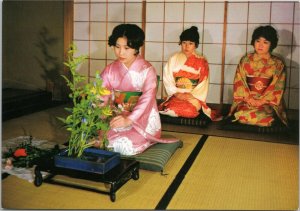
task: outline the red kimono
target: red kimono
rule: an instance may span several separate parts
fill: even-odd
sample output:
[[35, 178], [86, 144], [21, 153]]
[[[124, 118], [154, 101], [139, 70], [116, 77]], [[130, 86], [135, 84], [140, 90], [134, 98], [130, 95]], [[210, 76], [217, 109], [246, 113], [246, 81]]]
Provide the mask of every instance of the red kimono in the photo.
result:
[[[269, 59], [263, 59], [259, 57], [259, 55], [253, 53], [247, 55], [242, 58], [239, 65], [238, 65], [234, 81], [234, 90], [233, 103], [229, 115], [234, 115], [234, 121], [238, 121], [243, 124], [262, 126], [271, 126], [276, 116], [287, 126], [287, 120], [286, 113], [284, 109], [284, 102], [283, 95], [285, 86], [286, 74], [283, 62], [278, 57], [271, 55]], [[260, 103], [256, 106], [251, 102], [258, 102]]]
[[[211, 110], [206, 104], [206, 99], [208, 91], [209, 81], [209, 69], [207, 60], [204, 57], [197, 54], [196, 53], [187, 58], [184, 53], [180, 52], [173, 55], [169, 60], [164, 69], [163, 81], [165, 86], [168, 97], [159, 107], [160, 113], [166, 115], [175, 117], [179, 117], [194, 118], [198, 116], [201, 109], [209, 118], [216, 120], [216, 112]], [[187, 95], [183, 99], [177, 96], [179, 94]]]

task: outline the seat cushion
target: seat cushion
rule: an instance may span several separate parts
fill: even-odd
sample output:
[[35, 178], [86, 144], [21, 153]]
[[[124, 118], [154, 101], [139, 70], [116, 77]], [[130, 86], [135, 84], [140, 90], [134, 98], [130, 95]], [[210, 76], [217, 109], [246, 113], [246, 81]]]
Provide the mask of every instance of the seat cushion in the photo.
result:
[[137, 155], [131, 156], [126, 156], [126, 158], [133, 159], [134, 159], [140, 162], [140, 168], [143, 169], [153, 171], [159, 171], [163, 172], [163, 170], [168, 161], [177, 149], [183, 146], [183, 142], [181, 141], [177, 141], [179, 142], [169, 143], [158, 143], [150, 147], [143, 152]]
[[160, 114], [161, 122], [164, 123], [175, 124], [179, 125], [192, 126], [203, 127], [207, 127], [207, 126], [211, 121], [211, 119], [204, 114], [202, 110], [201, 110], [200, 114], [197, 117], [193, 118], [176, 117], [172, 117], [167, 115]]
[[217, 129], [224, 130], [243, 131], [248, 132], [262, 133], [266, 134], [271, 133], [283, 133], [288, 132], [288, 127], [287, 127], [282, 123], [278, 120], [274, 122], [271, 126], [266, 127], [262, 127], [253, 125], [242, 124], [238, 122], [231, 122], [230, 118], [225, 120], [223, 120], [220, 127]]

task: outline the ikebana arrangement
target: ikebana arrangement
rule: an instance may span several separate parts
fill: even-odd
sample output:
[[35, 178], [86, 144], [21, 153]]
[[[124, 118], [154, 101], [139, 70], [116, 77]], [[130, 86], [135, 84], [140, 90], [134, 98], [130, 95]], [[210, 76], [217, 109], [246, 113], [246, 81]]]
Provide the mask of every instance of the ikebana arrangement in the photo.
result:
[[72, 44], [68, 53], [68, 60], [64, 64], [69, 68], [71, 75], [71, 79], [69, 79], [63, 75], [64, 78], [71, 92], [69, 96], [72, 100], [72, 108], [64, 108], [71, 113], [70, 115], [65, 118], [58, 117], [65, 125], [66, 129], [70, 132], [70, 137], [68, 143], [68, 155], [71, 156], [81, 157], [84, 150], [92, 146], [94, 146], [96, 141], [99, 141], [99, 132], [101, 135], [100, 140], [102, 143], [100, 147], [105, 150], [108, 143], [106, 136], [106, 132], [108, 131], [110, 118], [113, 114], [113, 110], [111, 105], [103, 105], [103, 97], [110, 94], [109, 90], [102, 86], [102, 81], [97, 71], [94, 81], [88, 83], [86, 78], [78, 73], [77, 70], [78, 66], [86, 60], [87, 56], [80, 56], [76, 57], [74, 56], [77, 50], [76, 46]]
[[[110, 184], [107, 191], [104, 190], [100, 192], [109, 194], [112, 202], [116, 200], [116, 191], [124, 185], [131, 178], [135, 180], [139, 179], [139, 162], [133, 159], [121, 159], [120, 153], [114, 152], [107, 147], [108, 145], [107, 133], [110, 128], [110, 121], [114, 116], [123, 111], [111, 102], [111, 92], [106, 88], [102, 86], [102, 80], [97, 72], [94, 80], [89, 81], [78, 73], [78, 66], [84, 62], [87, 56], [74, 56], [77, 50], [76, 46], [72, 44], [68, 53], [68, 59], [64, 64], [70, 69], [71, 77], [62, 76], [70, 89], [71, 107], [65, 108], [70, 114], [65, 117], [58, 117], [64, 124], [66, 130], [70, 132], [66, 148], [60, 150], [57, 144], [52, 150], [41, 150], [33, 146], [31, 142], [32, 137], [28, 142], [22, 144], [15, 149], [10, 149], [6, 155], [6, 170], [15, 166], [20, 166], [27, 167], [35, 165], [33, 170], [34, 176], [34, 185], [38, 187], [45, 181], [55, 183], [52, 179], [56, 174], [69, 175], [72, 177], [84, 178], [103, 183]], [[42, 171], [46, 171], [49, 175], [43, 178]], [[130, 105], [135, 102], [134, 96], [130, 101]], [[81, 188], [80, 184], [74, 186]]]
[[111, 152], [107, 147], [108, 144], [107, 133], [110, 127], [109, 124], [111, 119], [118, 110], [109, 100], [108, 103], [104, 103], [104, 98], [112, 93], [106, 88], [102, 86], [102, 80], [97, 70], [95, 78], [93, 81], [88, 81], [87, 78], [78, 73], [78, 66], [82, 64], [86, 59], [86, 56], [81, 56], [75, 57], [77, 49], [76, 45], [71, 44], [67, 60], [64, 64], [69, 68], [71, 75], [71, 79], [70, 79], [63, 75], [68, 87], [70, 88], [70, 92], [69, 96], [72, 101], [72, 107], [68, 108], [64, 108], [71, 114], [64, 118], [60, 117], [57, 118], [64, 123], [66, 130], [70, 132], [67, 149], [63, 151], [54, 157], [56, 167], [62, 167], [91, 172], [104, 173], [115, 166], [120, 162], [120, 153]]

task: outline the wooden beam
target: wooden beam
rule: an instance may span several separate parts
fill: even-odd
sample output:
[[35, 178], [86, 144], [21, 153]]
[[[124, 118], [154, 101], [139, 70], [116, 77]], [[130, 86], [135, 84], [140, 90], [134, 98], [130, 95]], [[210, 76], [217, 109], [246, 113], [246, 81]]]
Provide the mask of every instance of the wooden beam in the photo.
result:
[[[64, 17], [64, 50], [64, 61], [66, 61], [67, 57], [67, 55], [70, 45], [73, 41], [73, 32], [74, 10], [74, 4], [73, 0], [68, 0], [70, 1], [64, 1], [63, 7]], [[68, 99], [68, 94], [69, 90], [67, 86], [63, 87], [62, 88], [62, 92], [65, 94], [62, 94], [62, 95], [65, 100]], [[66, 77], [70, 79], [71, 75], [70, 76], [69, 69], [65, 66], [64, 65], [63, 73]]]
[[222, 51], [222, 57], [221, 74], [221, 80], [220, 97], [220, 103], [222, 108], [223, 102], [224, 95], [223, 97], [224, 89], [224, 84], [225, 66], [225, 61], [226, 49], [226, 45], [227, 27], [227, 11], [228, 3], [226, 0], [224, 7], [224, 16], [223, 33]]
[[70, 45], [73, 41], [73, 29], [74, 13], [74, 9], [73, 11], [74, 6], [74, 2], [72, 1], [64, 1], [64, 58], [66, 58], [68, 50]]
[[[142, 28], [146, 35], [146, 2], [147, 1], [143, 0], [142, 5]], [[141, 49], [141, 54], [144, 58], [145, 56], [145, 44], [144, 44]]]

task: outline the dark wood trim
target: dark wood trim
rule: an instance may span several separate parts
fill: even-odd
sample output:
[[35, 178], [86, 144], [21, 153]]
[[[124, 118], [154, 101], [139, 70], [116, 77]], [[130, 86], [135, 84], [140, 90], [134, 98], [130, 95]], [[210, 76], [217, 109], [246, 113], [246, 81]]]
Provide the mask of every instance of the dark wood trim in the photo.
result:
[[223, 105], [224, 91], [224, 82], [225, 66], [225, 62], [226, 48], [226, 44], [227, 26], [227, 11], [228, 3], [226, 0], [224, 7], [224, 15], [223, 34], [222, 51], [222, 58], [221, 75], [221, 80], [220, 97], [220, 102], [221, 106]]
[[[73, 41], [73, 35], [74, 11], [74, 4], [73, 0], [67, 0], [69, 1], [64, 1], [63, 7], [64, 17], [64, 41], [64, 61], [66, 61], [67, 57], [67, 55], [70, 45]], [[61, 88], [64, 94], [62, 94], [62, 95], [64, 99], [62, 100], [67, 100], [68, 98], [68, 89], [66, 86]], [[65, 66], [64, 65], [63, 73], [66, 77], [70, 79], [71, 76], [70, 75], [68, 68]]]
[[[147, 1], [143, 0], [142, 5], [142, 28], [146, 35], [146, 2]], [[141, 54], [144, 58], [145, 56], [145, 44], [144, 44], [141, 49]]]
[[73, 0], [69, 1], [64, 1], [64, 58], [66, 58], [68, 50], [70, 45], [73, 41], [73, 32], [74, 12], [73, 7], [74, 9], [74, 4]]

